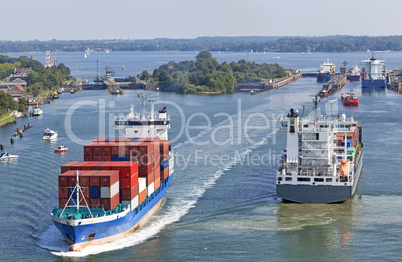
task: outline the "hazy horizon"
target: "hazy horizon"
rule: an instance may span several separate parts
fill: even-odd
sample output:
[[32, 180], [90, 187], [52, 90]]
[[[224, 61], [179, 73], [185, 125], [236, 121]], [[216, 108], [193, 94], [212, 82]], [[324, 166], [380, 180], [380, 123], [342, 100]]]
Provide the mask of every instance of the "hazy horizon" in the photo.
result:
[[306, 37], [339, 35], [360, 36], [379, 36], [402, 35], [402, 27], [397, 26], [402, 22], [401, 12], [402, 2], [395, 0], [385, 0], [381, 2], [370, 0], [362, 0], [352, 1], [340, 0], [331, 4], [316, 0], [307, 0], [301, 1], [291, 0], [284, 2], [269, 0], [251, 0], [247, 1], [231, 0], [213, 0], [195, 1], [175, 0], [167, 1], [157, 0], [146, 2], [122, 0], [117, 0], [112, 2], [104, 0], [90, 0], [84, 1], [72, 0], [68, 2], [45, 0], [40, 1], [20, 0], [17, 4], [11, 1], [2, 2], [2, 17], [3, 23], [0, 29], [0, 40], [20, 41], [77, 40], [112, 40], [116, 39], [127, 40], [144, 40], [160, 38], [181, 39], [193, 39], [198, 37], [275, 36], [302, 36]]

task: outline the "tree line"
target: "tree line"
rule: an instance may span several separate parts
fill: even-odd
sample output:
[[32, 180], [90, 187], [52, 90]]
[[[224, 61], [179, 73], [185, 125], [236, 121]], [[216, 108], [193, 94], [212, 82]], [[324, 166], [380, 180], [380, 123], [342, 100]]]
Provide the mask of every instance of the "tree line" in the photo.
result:
[[180, 93], [198, 93], [203, 92], [226, 93], [233, 93], [238, 82], [260, 82], [264, 79], [272, 79], [285, 77], [287, 74], [286, 70], [277, 64], [260, 64], [253, 62], [248, 62], [243, 59], [238, 62], [231, 62], [229, 65], [226, 61], [220, 64], [214, 59], [209, 51], [202, 51], [197, 54], [195, 62], [188, 60], [176, 63], [165, 64], [154, 70], [151, 76], [146, 70], [139, 75], [141, 79], [158, 85], [163, 89], [167, 91], [172, 91]]
[[160, 38], [148, 40], [59, 40], [41, 41], [37, 40], [33, 41], [0, 41], [0, 53], [15, 52], [75, 51], [84, 51], [88, 49], [98, 50], [109, 49], [115, 51], [197, 51], [201, 50], [216, 51], [245, 52], [255, 51], [260, 52], [306, 52], [310, 49], [310, 52], [354, 52], [370, 50], [381, 51], [402, 51], [402, 36], [379, 36], [375, 37], [363, 36], [338, 36], [308, 37], [201, 37], [193, 39], [172, 39]]

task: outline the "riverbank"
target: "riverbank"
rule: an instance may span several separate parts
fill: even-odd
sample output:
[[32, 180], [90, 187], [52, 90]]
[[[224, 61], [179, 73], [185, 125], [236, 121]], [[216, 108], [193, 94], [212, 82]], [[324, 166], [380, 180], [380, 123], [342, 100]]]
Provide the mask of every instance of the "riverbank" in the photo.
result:
[[8, 125], [8, 124], [13, 122], [15, 118], [19, 118], [23, 116], [23, 113], [19, 112], [15, 112], [17, 113], [12, 113], [8, 116], [0, 120], [0, 127], [2, 127]]

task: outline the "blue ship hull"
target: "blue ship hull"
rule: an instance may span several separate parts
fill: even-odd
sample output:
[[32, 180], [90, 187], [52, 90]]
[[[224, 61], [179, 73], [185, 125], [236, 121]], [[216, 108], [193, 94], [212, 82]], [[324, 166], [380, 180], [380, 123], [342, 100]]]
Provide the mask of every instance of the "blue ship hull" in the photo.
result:
[[365, 88], [385, 88], [386, 86], [386, 81], [385, 79], [371, 80], [364, 80], [363, 78], [362, 83], [362, 87]]
[[78, 225], [68, 225], [57, 221], [57, 217], [53, 219], [55, 225], [66, 239], [71, 243], [78, 244], [83, 248], [88, 245], [104, 244], [105, 243], [110, 242], [123, 237], [133, 232], [146, 222], [149, 217], [154, 213], [161, 204], [163, 198], [170, 184], [173, 174], [173, 172], [168, 178], [161, 182], [161, 186], [154, 193], [147, 197], [142, 204], [132, 211], [130, 211], [124, 216], [123, 212], [117, 214], [122, 214], [121, 218], [117, 215], [116, 219], [109, 221], [88, 224], [84, 224], [85, 219], [81, 220], [83, 224], [79, 223]]
[[359, 75], [350, 75], [349, 78], [350, 81], [359, 81], [361, 78], [361, 76]]
[[322, 74], [318, 73], [317, 76], [317, 82], [325, 82], [323, 83], [327, 82], [333, 78], [333, 75], [331, 74]]

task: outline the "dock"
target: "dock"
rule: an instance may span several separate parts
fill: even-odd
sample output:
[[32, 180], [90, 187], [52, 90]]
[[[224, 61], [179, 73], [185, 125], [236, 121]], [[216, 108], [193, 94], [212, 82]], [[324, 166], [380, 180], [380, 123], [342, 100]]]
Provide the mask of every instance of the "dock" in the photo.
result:
[[334, 77], [329, 81], [323, 84], [323, 88], [316, 94], [319, 96], [324, 97], [331, 96], [335, 94], [347, 83], [348, 79], [347, 75], [337, 75]]
[[296, 74], [291, 74], [288, 76], [282, 79], [278, 80], [265, 82], [238, 83], [237, 86], [236, 90], [239, 92], [249, 92], [253, 95], [255, 95], [278, 89], [302, 77], [302, 73], [294, 73]]

